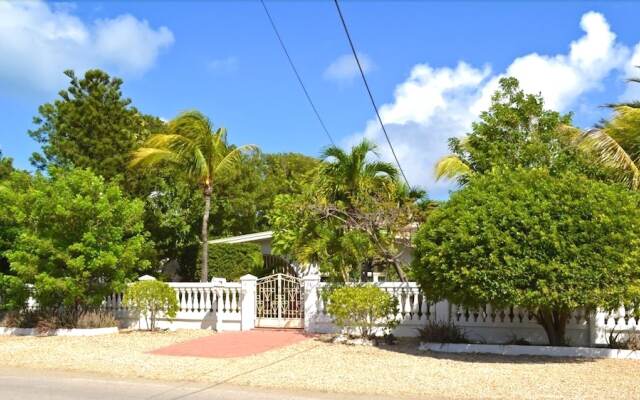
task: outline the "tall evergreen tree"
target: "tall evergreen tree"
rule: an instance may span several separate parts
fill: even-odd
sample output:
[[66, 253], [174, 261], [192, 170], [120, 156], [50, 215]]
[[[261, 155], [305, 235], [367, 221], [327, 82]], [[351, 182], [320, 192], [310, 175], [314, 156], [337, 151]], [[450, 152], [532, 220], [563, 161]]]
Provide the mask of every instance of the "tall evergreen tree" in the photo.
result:
[[147, 137], [161, 126], [162, 122], [157, 118], [142, 114], [131, 104], [131, 100], [123, 97], [121, 89], [123, 81], [95, 68], [86, 72], [83, 78], [78, 78], [72, 70], [66, 70], [65, 74], [70, 80], [69, 87], [59, 92], [60, 98], [51, 103], [42, 104], [38, 110], [39, 114], [33, 120], [36, 128], [29, 131], [29, 135], [42, 145], [42, 153], [34, 153], [31, 158], [32, 164], [41, 170], [51, 166], [87, 168], [107, 179], [111, 179], [126, 172], [131, 151], [138, 147]]

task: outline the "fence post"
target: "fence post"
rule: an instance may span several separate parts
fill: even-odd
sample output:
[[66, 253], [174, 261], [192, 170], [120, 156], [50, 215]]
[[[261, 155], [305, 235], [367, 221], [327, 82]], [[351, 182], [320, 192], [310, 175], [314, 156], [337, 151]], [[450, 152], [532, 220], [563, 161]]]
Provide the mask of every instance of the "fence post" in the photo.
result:
[[445, 300], [438, 301], [435, 305], [435, 321], [437, 322], [450, 323], [450, 306], [449, 301], [445, 299]]
[[319, 303], [318, 294], [319, 296], [318, 289], [321, 279], [319, 275], [316, 274], [312, 275], [303, 276], [304, 294], [304, 330], [307, 332], [314, 332], [315, 328], [314, 324], [319, 312], [318, 307]]
[[256, 304], [256, 287], [257, 277], [249, 274], [240, 277], [241, 287], [241, 330], [245, 331], [253, 329], [255, 326]]

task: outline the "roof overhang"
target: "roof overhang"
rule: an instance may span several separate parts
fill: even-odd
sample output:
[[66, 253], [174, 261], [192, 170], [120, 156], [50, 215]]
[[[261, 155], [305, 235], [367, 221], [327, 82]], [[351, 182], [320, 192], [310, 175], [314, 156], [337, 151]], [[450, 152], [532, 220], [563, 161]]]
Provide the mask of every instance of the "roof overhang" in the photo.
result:
[[242, 235], [223, 238], [208, 241], [209, 244], [232, 243], [236, 243], [255, 242], [267, 240], [273, 238], [273, 231], [267, 231], [263, 232], [260, 232]]

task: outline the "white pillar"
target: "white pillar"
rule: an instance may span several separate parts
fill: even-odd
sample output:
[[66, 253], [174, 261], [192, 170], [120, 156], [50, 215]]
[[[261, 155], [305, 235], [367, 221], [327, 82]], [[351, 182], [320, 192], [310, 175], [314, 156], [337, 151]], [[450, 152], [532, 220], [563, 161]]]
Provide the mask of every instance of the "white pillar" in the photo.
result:
[[256, 287], [257, 277], [248, 274], [240, 277], [241, 287], [241, 330], [244, 331], [250, 330], [255, 327], [256, 305]]
[[318, 308], [320, 303], [318, 296], [318, 289], [320, 282], [320, 275], [308, 275], [303, 277], [304, 293], [304, 330], [308, 332], [315, 332], [315, 328], [314, 324], [319, 312]]
[[435, 307], [435, 322], [441, 322], [450, 323], [450, 314], [451, 310], [450, 303], [446, 300], [441, 300], [436, 303], [434, 309]]

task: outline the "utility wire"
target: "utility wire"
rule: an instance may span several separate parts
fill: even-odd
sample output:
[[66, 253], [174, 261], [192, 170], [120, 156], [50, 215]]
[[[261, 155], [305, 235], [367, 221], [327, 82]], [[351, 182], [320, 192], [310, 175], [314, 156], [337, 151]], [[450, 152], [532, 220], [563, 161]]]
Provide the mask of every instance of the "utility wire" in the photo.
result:
[[293, 62], [281, 36], [269, 11], [264, 1], [265, 0], [260, 0], [266, 14], [272, 27], [274, 32], [291, 67], [307, 99], [321, 126], [332, 145], [336, 147], [336, 145], [332, 137], [322, 119], [310, 96], [310, 95], [306, 88], [298, 71]]
[[382, 120], [373, 96], [364, 73], [361, 63], [358, 56], [346, 23], [339, 4], [338, 0], [334, 0], [335, 5], [354, 57], [362, 78], [367, 92], [376, 114], [378, 120], [397, 165], [407, 186], [410, 186], [409, 182], [400, 163]]

